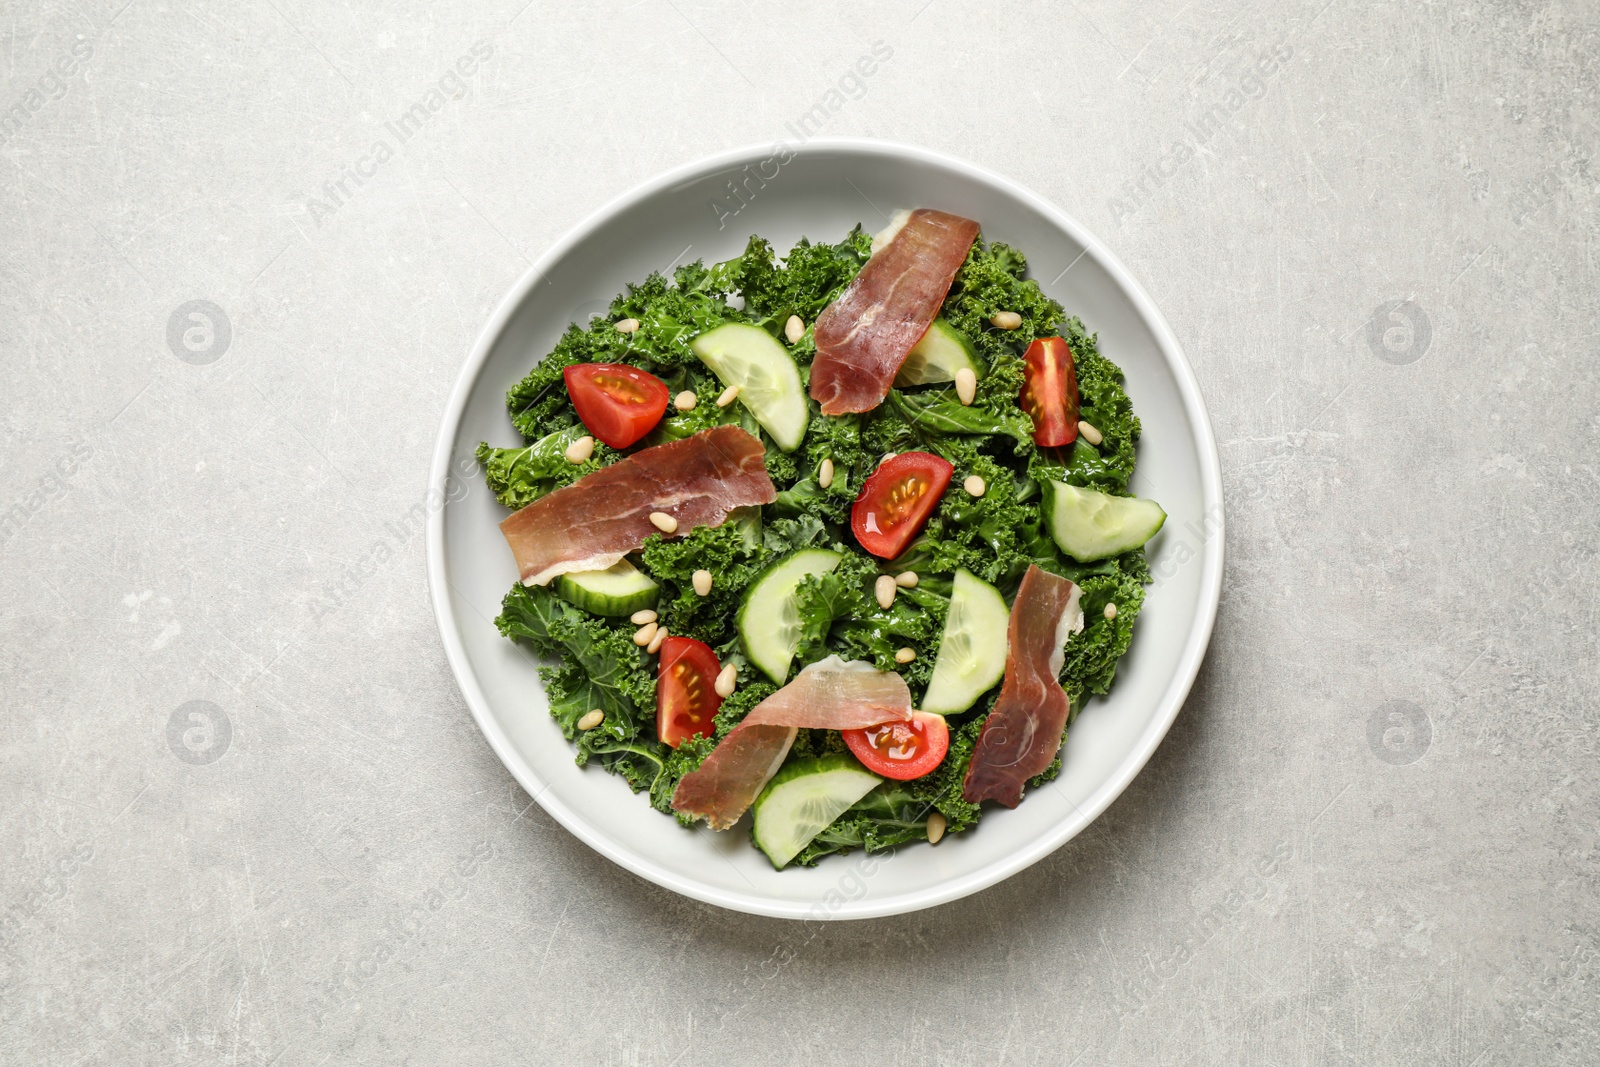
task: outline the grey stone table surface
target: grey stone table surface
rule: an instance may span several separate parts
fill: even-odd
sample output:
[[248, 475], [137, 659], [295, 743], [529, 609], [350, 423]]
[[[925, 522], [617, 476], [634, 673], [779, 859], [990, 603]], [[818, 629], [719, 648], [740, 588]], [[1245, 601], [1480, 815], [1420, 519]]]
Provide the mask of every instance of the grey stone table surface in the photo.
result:
[[[1186, 1064], [1571, 1064], [1600, 1062], [1600, 881], [1596, 833], [1597, 214], [1600, 12], [1593, 4], [1269, 2], [751, 4], [481, 0], [449, 5], [18, 0], [0, 25], [0, 508], [0, 1061], [9, 1063]], [[1197, 688], [1150, 766], [1092, 828], [1034, 868], [972, 898], [908, 917], [815, 928], [721, 911], [674, 896], [613, 866], [555, 825], [513, 782], [474, 727], [446, 666], [426, 592], [416, 506], [445, 397], [487, 313], [534, 257], [599, 204], [667, 168], [723, 148], [778, 139], [808, 113], [812, 131], [915, 142], [988, 165], [1047, 196], [1105, 238], [1161, 305], [1194, 364], [1221, 444], [1229, 519], [1224, 605]], [[892, 53], [865, 79], [851, 69], [879, 41]]]

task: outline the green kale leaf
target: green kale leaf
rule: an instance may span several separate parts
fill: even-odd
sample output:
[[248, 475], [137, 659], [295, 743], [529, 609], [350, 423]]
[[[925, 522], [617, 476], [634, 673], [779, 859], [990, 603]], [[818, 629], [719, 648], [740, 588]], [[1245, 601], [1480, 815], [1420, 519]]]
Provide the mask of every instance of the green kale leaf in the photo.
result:
[[481, 442], [476, 453], [477, 460], [484, 468], [487, 483], [501, 504], [514, 510], [521, 508], [554, 490], [565, 486], [608, 463], [617, 454], [597, 441], [591, 459], [581, 464], [570, 463], [565, 454], [567, 447], [586, 433], [581, 426], [568, 426], [521, 448], [495, 448]]
[[[597, 755], [606, 767], [624, 775], [635, 789], [650, 788], [661, 772], [668, 750], [654, 739], [655, 680], [649, 657], [632, 640], [632, 626], [616, 626], [564, 602], [548, 589], [517, 584], [506, 594], [496, 625], [504, 637], [521, 638], [541, 655], [560, 658], [561, 665], [540, 668], [551, 712], [568, 740], [576, 741], [579, 766]], [[577, 730], [577, 720], [597, 707], [605, 713], [601, 725], [588, 731]]]

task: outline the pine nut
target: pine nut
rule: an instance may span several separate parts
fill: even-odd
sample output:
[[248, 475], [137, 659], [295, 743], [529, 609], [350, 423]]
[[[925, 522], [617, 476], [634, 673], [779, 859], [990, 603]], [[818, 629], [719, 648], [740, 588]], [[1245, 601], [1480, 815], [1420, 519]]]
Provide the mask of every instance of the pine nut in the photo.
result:
[[894, 577], [889, 575], [881, 575], [876, 579], [875, 588], [875, 595], [880, 607], [886, 610], [892, 607], [898, 587]]
[[584, 714], [577, 722], [577, 729], [581, 731], [588, 731], [600, 726], [604, 719], [604, 714], [603, 710], [596, 708]]
[[976, 498], [981, 498], [986, 492], [986, 484], [983, 478], [975, 474], [967, 477], [963, 483], [963, 487], [968, 494]]
[[880, 458], [880, 465], [887, 463], [895, 458], [897, 454], [893, 452], [887, 452]]
[[910, 647], [901, 647], [895, 654], [895, 659], [898, 664], [908, 664], [914, 661], [917, 655], [914, 649]]
[[663, 626], [658, 628], [646, 647], [646, 652], [652, 655], [658, 653], [663, 643], [670, 635], [666, 627]]
[[896, 585], [902, 588], [913, 588], [917, 586], [919, 578], [916, 572], [907, 570], [895, 576]]
[[632, 641], [638, 646], [643, 647], [648, 646], [657, 634], [659, 627], [654, 620], [641, 626], [634, 636]]
[[628, 318], [615, 323], [615, 329], [619, 332], [625, 334], [631, 334], [639, 330], [640, 324], [638, 320], [633, 318]]
[[573, 442], [565, 449], [565, 457], [572, 464], [581, 464], [585, 462], [592, 456], [595, 445], [595, 440], [592, 436], [584, 435]]
[[730, 663], [722, 668], [715, 681], [714, 690], [719, 697], [726, 698], [732, 695], [736, 688], [738, 671], [736, 664]]
[[634, 613], [630, 618], [631, 622], [636, 625], [643, 625], [649, 623], [656, 622], [658, 618], [657, 612], [651, 609], [644, 609]]
[[1105, 607], [1103, 613], [1105, 619], [1110, 620], [1115, 619], [1118, 611], [1117, 606], [1114, 602], [1108, 602]]
[[797, 315], [791, 315], [785, 323], [785, 335], [790, 344], [795, 344], [803, 337], [806, 327], [802, 319]]
[[946, 832], [947, 824], [946, 818], [940, 812], [935, 812], [928, 817], [926, 825], [929, 843], [935, 845], [940, 841]]
[[730, 385], [720, 394], [716, 401], [717, 407], [724, 408], [730, 405], [739, 395], [740, 389], [738, 385]]
[[1011, 311], [1002, 311], [994, 314], [989, 321], [998, 329], [1009, 330], [1018, 329], [1021, 325], [1022, 319], [1019, 313]]
[[649, 521], [665, 534], [672, 534], [676, 532], [679, 524], [675, 518], [665, 513], [657, 511], [649, 514]]
[[712, 587], [713, 578], [710, 572], [704, 569], [697, 569], [692, 576], [692, 583], [695, 593], [702, 597], [709, 595]]
[[1079, 434], [1093, 445], [1098, 446], [1103, 443], [1103, 435], [1096, 427], [1086, 421], [1079, 420], [1078, 429]]
[[962, 405], [969, 406], [974, 402], [976, 387], [976, 373], [969, 367], [962, 367], [955, 372], [955, 386], [958, 397]]
[[676, 395], [674, 399], [674, 406], [679, 411], [686, 412], [692, 410], [697, 406], [698, 400], [696, 393], [689, 390], [685, 390]]
[[825, 458], [819, 466], [818, 483], [821, 488], [826, 489], [831, 486], [834, 476], [834, 465], [831, 458]]

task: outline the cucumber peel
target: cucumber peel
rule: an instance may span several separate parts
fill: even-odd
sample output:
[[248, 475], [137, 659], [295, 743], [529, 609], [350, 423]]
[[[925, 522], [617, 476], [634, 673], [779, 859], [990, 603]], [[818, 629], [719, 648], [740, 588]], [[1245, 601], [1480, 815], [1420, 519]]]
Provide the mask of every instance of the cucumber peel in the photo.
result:
[[610, 617], [627, 616], [656, 604], [659, 593], [659, 585], [624, 558], [612, 566], [602, 570], [567, 573], [557, 576], [554, 585], [556, 595], [576, 607], [593, 614]]

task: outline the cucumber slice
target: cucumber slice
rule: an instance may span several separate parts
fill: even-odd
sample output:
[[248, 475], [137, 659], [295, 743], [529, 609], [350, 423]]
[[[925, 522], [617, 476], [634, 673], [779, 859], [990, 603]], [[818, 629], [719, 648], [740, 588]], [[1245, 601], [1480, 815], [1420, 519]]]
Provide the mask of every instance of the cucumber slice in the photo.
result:
[[780, 686], [784, 683], [799, 640], [800, 620], [794, 593], [801, 580], [809, 575], [830, 573], [841, 561], [841, 553], [824, 549], [804, 549], [780, 560], [767, 568], [752, 583], [746, 592], [738, 614], [737, 626], [745, 652], [750, 661]]
[[983, 374], [982, 364], [978, 359], [974, 345], [942, 317], [937, 317], [923, 337], [909, 352], [897, 375], [894, 385], [900, 387], [955, 381], [956, 371], [964, 367], [971, 369], [978, 378]]
[[817, 835], [882, 781], [848, 755], [835, 754], [817, 758], [797, 760], [780, 769], [752, 805], [754, 841], [767, 855], [777, 869], [781, 869]]
[[558, 576], [553, 584], [556, 595], [576, 607], [594, 614], [611, 617], [628, 615], [656, 604], [660, 590], [656, 582], [638, 570], [625, 558], [605, 570], [566, 573]]
[[952, 595], [934, 667], [920, 710], [946, 715], [964, 712], [1003, 677], [1007, 658], [1009, 610], [999, 590], [963, 569], [958, 569], [955, 574]]
[[784, 452], [793, 451], [803, 440], [809, 418], [806, 393], [802, 387], [797, 366], [782, 345], [763, 329], [745, 323], [727, 323], [698, 336], [689, 346], [697, 357], [714, 372], [724, 385], [739, 387], [738, 398]]
[[1167, 515], [1155, 501], [1142, 498], [1119, 497], [1059, 482], [1047, 482], [1044, 487], [1043, 507], [1052, 537], [1063, 552], [1080, 562], [1092, 562], [1135, 549], [1145, 544], [1163, 525]]

